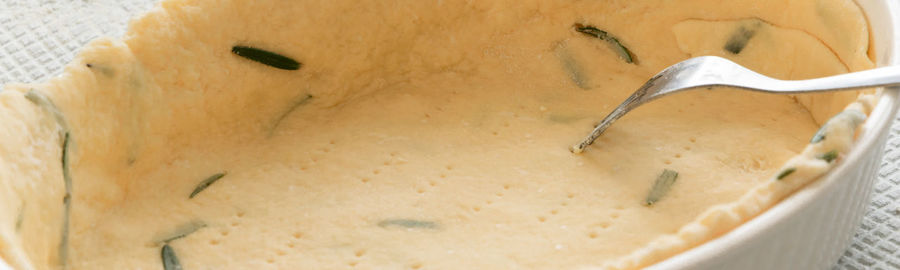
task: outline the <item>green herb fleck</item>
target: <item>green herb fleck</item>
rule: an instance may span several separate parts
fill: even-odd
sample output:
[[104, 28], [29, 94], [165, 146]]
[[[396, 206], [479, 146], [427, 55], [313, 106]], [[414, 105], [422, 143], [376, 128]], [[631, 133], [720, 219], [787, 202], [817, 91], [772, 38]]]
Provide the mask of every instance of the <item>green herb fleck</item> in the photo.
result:
[[665, 169], [657, 178], [653, 186], [645, 200], [645, 205], [649, 206], [659, 201], [671, 188], [671, 187], [675, 182], [678, 176], [678, 172], [669, 169]]
[[67, 130], [64, 134], [64, 138], [61, 152], [61, 160], [65, 189], [65, 193], [63, 199], [64, 210], [63, 213], [63, 223], [61, 235], [61, 240], [58, 249], [60, 263], [64, 269], [67, 262], [69, 233], [71, 206], [71, 200], [72, 180], [69, 165], [69, 156], [70, 134]]
[[408, 219], [387, 219], [379, 222], [377, 225], [382, 228], [395, 227], [401, 227], [411, 229], [416, 229], [414, 228], [423, 229], [436, 229], [440, 226], [436, 222]]
[[811, 139], [809, 143], [817, 143], [822, 141], [826, 139], [826, 135], [828, 127], [834, 124], [839, 124], [843, 122], [844, 125], [849, 125], [850, 129], [855, 129], [859, 125], [864, 122], [866, 118], [865, 114], [857, 110], [852, 109], [848, 109], [834, 116], [824, 123]]
[[224, 177], [227, 173], [228, 172], [222, 172], [213, 175], [207, 178], [198, 184], [189, 196], [189, 199], [194, 197], [199, 193], [220, 179]]
[[594, 37], [607, 42], [616, 54], [621, 58], [627, 63], [635, 63], [634, 54], [626, 47], [615, 37], [609, 34], [605, 31], [599, 29], [592, 26], [587, 26], [580, 24], [576, 23], [574, 26], [576, 31], [584, 34], [590, 36]]
[[189, 223], [183, 224], [175, 228], [173, 232], [169, 234], [170, 236], [160, 241], [161, 242], [167, 244], [172, 241], [185, 237], [207, 226], [205, 223], [198, 221], [194, 221]]
[[796, 168], [792, 167], [790, 168], [788, 168], [782, 171], [776, 176], [776, 180], [781, 180], [786, 177], [790, 175], [796, 171]]
[[290, 58], [271, 52], [251, 47], [237, 45], [232, 48], [232, 52], [237, 55], [248, 59], [257, 62], [280, 69], [289, 70], [296, 70], [300, 68], [302, 64]]
[[314, 97], [310, 94], [305, 94], [294, 100], [290, 107], [276, 119], [272, 127], [269, 131], [269, 138], [273, 135], [275, 130], [281, 123], [286, 117], [299, 107], [308, 103]]
[[167, 244], [164, 244], [161, 250], [161, 256], [164, 270], [181, 270], [182, 267], [172, 247]]
[[23, 201], [21, 208], [20, 208], [16, 219], [15, 226], [15, 231], [18, 232], [21, 230], [22, 225], [24, 221], [25, 215], [25, 204]]
[[757, 23], [750, 26], [744, 25], [739, 26], [732, 34], [728, 41], [726, 43], [724, 47], [725, 50], [733, 54], [739, 54], [746, 46], [750, 40], [754, 37], [759, 26], [759, 22], [755, 22]]
[[72, 184], [71, 174], [70, 170], [69, 161], [69, 155], [70, 135], [69, 131], [64, 133], [64, 138], [62, 146], [61, 161], [66, 191], [66, 196], [69, 196], [71, 194]]
[[560, 44], [556, 49], [556, 55], [562, 64], [566, 72], [569, 76], [572, 81], [580, 88], [586, 90], [590, 88], [586, 81], [584, 72], [582, 72], [582, 68], [566, 47], [566, 44]]
[[65, 191], [63, 198], [63, 213], [61, 233], [61, 237], [58, 248], [58, 262], [64, 270], [67, 264], [68, 246], [69, 230], [71, 206], [72, 180], [69, 164], [69, 148], [72, 143], [67, 123], [63, 115], [56, 105], [48, 97], [36, 90], [32, 89], [24, 94], [26, 99], [50, 112], [53, 116], [58, 127], [59, 135], [61, 139], [61, 162]]
[[817, 143], [825, 139], [826, 137], [826, 129], [827, 125], [828, 124], [824, 125], [816, 132], [812, 138], [811, 137], [810, 143]]
[[63, 201], [64, 207], [63, 223], [61, 235], [61, 240], [58, 247], [59, 263], [66, 269], [68, 250], [69, 230], [71, 206], [71, 194], [68, 193], [64, 195]]
[[836, 159], [838, 159], [837, 158], [839, 154], [837, 151], [838, 150], [832, 150], [830, 151], [825, 153], [817, 157], [829, 163], [830, 163]]
[[581, 116], [567, 115], [563, 115], [551, 114], [547, 116], [547, 119], [552, 122], [565, 124], [572, 123], [585, 118]]
[[105, 76], [110, 77], [114, 77], [115, 75], [115, 70], [111, 68], [104, 65], [100, 65], [89, 63], [85, 64], [89, 69], [98, 71]]
[[67, 123], [63, 115], [56, 105], [48, 98], [43, 94], [36, 90], [31, 89], [24, 95], [26, 99], [50, 112], [59, 127], [59, 133], [61, 140], [64, 132], [68, 132], [68, 128]]

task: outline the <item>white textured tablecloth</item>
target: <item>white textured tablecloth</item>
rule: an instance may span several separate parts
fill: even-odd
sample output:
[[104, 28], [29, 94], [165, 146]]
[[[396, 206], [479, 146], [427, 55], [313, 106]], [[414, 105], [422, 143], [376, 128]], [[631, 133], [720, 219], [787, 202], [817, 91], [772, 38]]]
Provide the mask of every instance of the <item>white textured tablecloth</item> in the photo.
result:
[[[86, 0], [82, 1], [16, 0], [0, 0], [0, 85], [12, 82], [32, 82], [41, 81], [60, 73], [64, 65], [73, 59], [76, 52], [90, 40], [103, 36], [121, 36], [125, 31], [128, 19], [151, 8], [156, 0]], [[837, 269], [900, 269], [900, 118], [893, 123], [870, 206], [852, 244], [833, 268]]]

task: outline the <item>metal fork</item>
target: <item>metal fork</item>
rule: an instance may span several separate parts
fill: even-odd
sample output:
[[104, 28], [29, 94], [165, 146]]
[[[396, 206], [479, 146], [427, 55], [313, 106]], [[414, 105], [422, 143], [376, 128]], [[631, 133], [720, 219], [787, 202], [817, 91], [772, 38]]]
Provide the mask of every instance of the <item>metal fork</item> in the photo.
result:
[[636, 107], [661, 97], [674, 93], [691, 89], [722, 86], [769, 93], [790, 94], [856, 89], [883, 86], [900, 85], [900, 66], [891, 66], [821, 78], [804, 80], [778, 80], [757, 73], [724, 58], [713, 56], [701, 56], [680, 62], [665, 69], [650, 79], [601, 121], [589, 135], [579, 143], [571, 147], [572, 153], [580, 153], [591, 144], [614, 122]]

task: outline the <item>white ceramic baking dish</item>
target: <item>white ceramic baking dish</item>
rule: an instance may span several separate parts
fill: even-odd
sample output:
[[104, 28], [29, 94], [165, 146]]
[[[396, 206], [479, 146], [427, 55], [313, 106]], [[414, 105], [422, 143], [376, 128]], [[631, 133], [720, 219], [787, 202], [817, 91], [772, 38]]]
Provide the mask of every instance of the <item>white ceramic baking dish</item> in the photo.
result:
[[[856, 144], [843, 161], [821, 179], [811, 184], [760, 215], [722, 236], [654, 265], [651, 269], [826, 269], [832, 267], [848, 245], [861, 220], [869, 201], [877, 169], [880, 164], [888, 129], [900, 104], [898, 97], [899, 88], [886, 88], [874, 111], [863, 127], [863, 131]], [[879, 65], [896, 65], [900, 63], [900, 2], [889, 0], [857, 0], [868, 17], [872, 33], [875, 53]], [[12, 269], [0, 259], [0, 270]]]
[[[864, 125], [855, 145], [841, 164], [820, 179], [792, 195], [770, 209], [722, 236], [652, 266], [654, 270], [670, 269], [831, 269], [848, 246], [867, 208], [890, 126], [898, 109], [898, 92], [900, 88], [885, 88], [876, 107]], [[900, 64], [900, 0], [856, 0], [869, 20], [874, 52], [879, 66]]]

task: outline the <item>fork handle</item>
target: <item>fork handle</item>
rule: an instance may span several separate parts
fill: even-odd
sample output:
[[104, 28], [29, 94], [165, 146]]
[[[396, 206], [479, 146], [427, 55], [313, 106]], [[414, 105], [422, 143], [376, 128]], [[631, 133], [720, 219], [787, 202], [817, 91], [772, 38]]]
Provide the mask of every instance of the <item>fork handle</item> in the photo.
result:
[[847, 90], [900, 85], [900, 66], [888, 66], [878, 68], [832, 76], [813, 79], [801, 80], [775, 80], [767, 85], [743, 86], [737, 86], [744, 88], [749, 88], [754, 90], [777, 93], [803, 93], [829, 91]]

